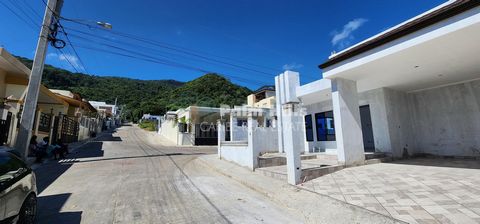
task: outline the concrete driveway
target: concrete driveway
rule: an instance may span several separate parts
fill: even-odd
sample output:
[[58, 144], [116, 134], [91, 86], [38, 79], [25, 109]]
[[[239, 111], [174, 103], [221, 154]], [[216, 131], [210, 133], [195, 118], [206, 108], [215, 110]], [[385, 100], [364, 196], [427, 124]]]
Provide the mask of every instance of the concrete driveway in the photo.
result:
[[217, 149], [210, 147], [170, 147], [155, 144], [149, 137], [150, 135], [134, 126], [124, 126], [114, 133], [102, 137], [83, 146], [78, 153], [70, 155], [69, 158], [56, 163], [48, 163], [36, 169], [39, 192], [38, 223], [52, 224], [61, 223], [75, 224], [82, 223], [237, 223], [299, 223], [298, 218], [281, 207], [271, 202], [264, 196], [228, 178], [190, 161], [201, 155], [215, 153]]
[[414, 159], [393, 163], [386, 163], [349, 168], [315, 179], [304, 184], [303, 187], [313, 191], [333, 197], [339, 200], [363, 207], [376, 212], [391, 216], [397, 219], [411, 223], [480, 223], [480, 160], [431, 159], [421, 158], [423, 159]]

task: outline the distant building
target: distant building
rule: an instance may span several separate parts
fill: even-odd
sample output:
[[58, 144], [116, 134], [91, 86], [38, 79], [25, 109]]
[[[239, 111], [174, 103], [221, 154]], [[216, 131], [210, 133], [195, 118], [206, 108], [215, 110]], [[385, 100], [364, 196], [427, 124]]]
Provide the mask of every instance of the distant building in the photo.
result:
[[161, 115], [155, 115], [147, 114], [143, 114], [142, 119], [143, 120], [156, 120], [160, 121], [162, 117]]
[[161, 122], [160, 136], [161, 135], [177, 145], [217, 145], [218, 141], [216, 127], [217, 122], [221, 117], [220, 108], [190, 106], [184, 109], [180, 109], [176, 111], [168, 111]]
[[264, 108], [271, 108], [269, 109], [275, 108], [275, 86], [263, 86], [258, 89], [252, 94], [250, 94], [247, 98], [247, 104], [249, 107]]
[[107, 104], [106, 102], [96, 101], [89, 101], [89, 102], [92, 106], [98, 110], [104, 111], [108, 113], [109, 114], [114, 115], [118, 115], [119, 110], [117, 105]]

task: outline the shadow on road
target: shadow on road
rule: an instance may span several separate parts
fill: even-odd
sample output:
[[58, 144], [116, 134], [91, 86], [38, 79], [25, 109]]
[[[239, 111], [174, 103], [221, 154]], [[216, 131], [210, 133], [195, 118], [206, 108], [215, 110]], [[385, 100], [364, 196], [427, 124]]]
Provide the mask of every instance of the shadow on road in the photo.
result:
[[145, 155], [135, 156], [128, 156], [122, 157], [104, 158], [97, 159], [81, 160], [83, 161], [77, 160], [66, 160], [59, 162], [63, 164], [81, 163], [92, 162], [103, 161], [118, 160], [127, 159], [146, 158], [158, 157], [169, 156], [174, 156], [201, 155], [205, 155], [205, 153], [168, 153], [164, 154]]
[[71, 195], [72, 194], [66, 193], [68, 194], [61, 194], [45, 196], [38, 197], [38, 215], [37, 219], [39, 224], [66, 224], [64, 223], [73, 224], [77, 224], [81, 223], [82, 211], [68, 212], [61, 212], [62, 207]]
[[86, 143], [86, 144], [79, 148], [77, 152], [70, 155], [66, 158], [85, 158], [98, 157], [102, 157], [104, 156], [103, 143], [102, 141], [94, 141], [96, 142], [92, 142]]
[[35, 171], [37, 182], [37, 187], [39, 195], [42, 192], [65, 172], [71, 167], [71, 164], [65, 164], [51, 163], [53, 164], [48, 164], [38, 168]]

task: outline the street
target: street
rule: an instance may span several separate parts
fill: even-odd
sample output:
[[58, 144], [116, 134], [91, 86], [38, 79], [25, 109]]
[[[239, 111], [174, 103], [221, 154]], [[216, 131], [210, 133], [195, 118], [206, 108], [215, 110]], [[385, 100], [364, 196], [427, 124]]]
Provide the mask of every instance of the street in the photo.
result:
[[104, 134], [94, 141], [84, 145], [75, 153], [69, 155], [67, 159], [45, 164], [36, 170], [39, 192], [38, 223], [52, 224], [59, 223], [75, 224], [80, 223], [298, 223], [300, 219], [286, 211], [280, 206], [269, 201], [265, 196], [252, 190], [193, 161], [197, 156], [216, 153], [216, 147], [169, 147], [156, 144], [149, 139], [149, 134], [135, 126], [122, 126], [113, 133]]

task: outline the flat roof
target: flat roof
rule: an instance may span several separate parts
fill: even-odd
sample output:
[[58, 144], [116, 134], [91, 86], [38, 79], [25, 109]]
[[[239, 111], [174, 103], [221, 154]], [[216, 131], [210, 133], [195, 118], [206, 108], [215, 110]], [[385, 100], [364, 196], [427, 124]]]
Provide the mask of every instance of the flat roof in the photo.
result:
[[385, 31], [361, 42], [336, 54], [332, 55], [327, 61], [319, 65], [319, 68], [323, 69], [343, 61], [380, 46], [427, 27], [434, 24], [474, 8], [480, 6], [480, 0], [451, 0], [415, 17]]

